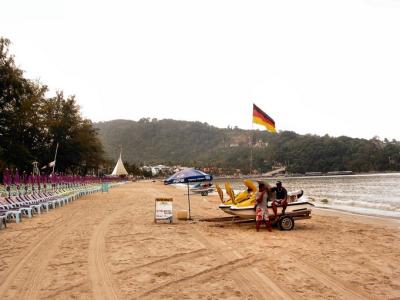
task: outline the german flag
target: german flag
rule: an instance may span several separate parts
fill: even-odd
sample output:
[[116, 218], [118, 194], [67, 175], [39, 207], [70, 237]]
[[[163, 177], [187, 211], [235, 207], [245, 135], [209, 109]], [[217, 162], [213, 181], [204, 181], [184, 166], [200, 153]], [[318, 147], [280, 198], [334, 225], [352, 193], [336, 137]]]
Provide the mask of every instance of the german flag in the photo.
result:
[[274, 120], [270, 117], [258, 107], [254, 104], [253, 105], [253, 123], [259, 124], [260, 125], [265, 126], [266, 130], [273, 133], [276, 133], [275, 124]]

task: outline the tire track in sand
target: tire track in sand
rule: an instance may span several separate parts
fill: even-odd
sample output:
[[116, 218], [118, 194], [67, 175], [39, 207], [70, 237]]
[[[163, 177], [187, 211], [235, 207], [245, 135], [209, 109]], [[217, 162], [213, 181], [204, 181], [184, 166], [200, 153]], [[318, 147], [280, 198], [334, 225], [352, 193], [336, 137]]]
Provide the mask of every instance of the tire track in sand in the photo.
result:
[[[292, 291], [279, 285], [276, 281], [256, 267], [252, 266], [246, 266], [235, 269], [235, 273], [233, 277], [242, 291], [247, 293], [250, 297], [254, 296], [258, 299], [263, 299], [267, 297], [270, 299], [296, 299], [300, 296]], [[285, 255], [291, 262], [290, 269], [296, 269], [324, 285], [330, 288], [340, 296], [346, 299], [372, 299], [369, 295], [357, 288], [335, 276], [318, 268], [315, 264], [309, 262], [298, 260], [292, 262], [289, 256]], [[227, 264], [230, 262], [219, 253], [224, 253], [222, 249], [226, 249], [227, 245], [222, 241], [216, 239], [212, 239], [198, 231], [193, 230], [193, 233], [204, 246], [208, 249], [213, 249], [216, 254], [221, 256], [221, 262], [224, 258]], [[241, 258], [243, 255], [233, 250], [229, 252], [236, 258]]]
[[95, 227], [90, 241], [89, 250], [89, 274], [92, 285], [92, 292], [94, 299], [120, 299], [117, 290], [113, 287], [111, 274], [107, 266], [107, 262], [105, 252], [105, 234], [108, 226], [114, 218], [115, 219], [119, 214], [126, 212], [128, 206], [120, 209], [110, 214], [103, 219], [97, 227]]
[[207, 249], [203, 248], [199, 249], [197, 249], [192, 251], [186, 252], [177, 253], [167, 257], [158, 259], [155, 260], [150, 262], [138, 265], [133, 266], [126, 269], [120, 270], [114, 273], [116, 274], [120, 274], [132, 271], [138, 272], [140, 268], [141, 269], [147, 267], [158, 268], [154, 265], [161, 264], [163, 265], [168, 264], [172, 264], [176, 262], [180, 261], [183, 259], [190, 259], [198, 257], [199, 254], [205, 254], [202, 252], [207, 252]]
[[250, 265], [254, 263], [255, 258], [251, 256], [247, 257], [239, 258], [229, 261], [229, 265], [225, 263], [223, 263], [193, 274], [185, 276], [179, 279], [170, 281], [160, 285], [153, 287], [137, 296], [134, 298], [140, 299], [148, 297], [153, 300], [154, 296], [149, 296], [173, 285], [178, 284], [195, 279], [202, 277], [208, 277], [211, 273], [212, 275], [219, 274], [223, 275], [239, 268]]
[[294, 267], [314, 278], [335, 291], [341, 296], [346, 299], [352, 299], [356, 300], [360, 299], [372, 299], [372, 297], [363, 291], [348, 283], [326, 272], [318, 267], [314, 263], [298, 260], [294, 263]]
[[[207, 237], [197, 230], [193, 230], [192, 233], [195, 238], [209, 251], [218, 258], [218, 260], [224, 263], [216, 267], [219, 272], [223, 272], [225, 276], [233, 279], [239, 288], [247, 297], [247, 298], [264, 299], [268, 296], [268, 299], [295, 299], [298, 297], [289, 291], [285, 290], [274, 281], [258, 270], [258, 268], [253, 266], [253, 262], [251, 263], [230, 267], [230, 264], [239, 261], [249, 259], [232, 249], [231, 253], [234, 255], [234, 259], [221, 253], [225, 253], [228, 246], [217, 239]], [[179, 282], [193, 279], [197, 277], [208, 270], [206, 270], [197, 274], [180, 279], [163, 285], [156, 288], [157, 291], [169, 286], [173, 283], [179, 283]], [[140, 295], [147, 296], [153, 293], [153, 291], [148, 291]], [[175, 207], [181, 208], [180, 204]], [[232, 269], [234, 270], [234, 274], [232, 274]]]
[[[325, 271], [319, 267], [313, 262], [307, 261], [297, 258], [293, 262], [292, 257], [280, 252], [278, 256], [285, 257], [290, 264], [286, 266], [292, 270], [297, 270], [303, 273], [336, 292], [339, 296], [345, 299], [372, 299], [372, 297], [362, 290], [347, 282]], [[258, 290], [256, 286], [261, 287], [266, 287], [267, 289], [261, 289], [265, 295], [260, 295], [260, 297], [265, 298], [267, 294], [270, 299], [297, 299], [298, 295], [292, 291], [285, 289], [264, 272], [262, 272], [256, 267], [247, 267], [237, 270], [242, 274], [245, 281], [249, 278], [255, 279], [248, 283], [251, 287], [252, 283]], [[206, 237], [198, 232], [198, 237], [202, 238], [203, 245], [208, 243], [208, 247], [218, 247], [218, 242], [222, 246], [226, 248], [226, 244], [222, 241], [215, 240], [211, 241]], [[241, 254], [236, 251], [230, 251], [236, 257], [242, 257]]]
[[143, 292], [136, 298], [153, 298], [158, 292], [175, 284], [179, 284], [187, 281], [198, 280], [202, 277], [217, 273], [222, 278], [230, 278], [235, 282], [237, 287], [244, 293], [246, 298], [264, 299], [268, 296], [268, 299], [296, 299], [296, 296], [283, 290], [280, 286], [271, 279], [259, 271], [254, 265], [259, 258], [252, 256], [243, 256], [235, 250], [229, 251], [234, 255], [225, 255], [221, 253], [226, 253], [227, 246], [216, 239], [211, 239], [194, 229], [192, 232], [195, 239], [205, 246], [208, 252], [217, 258], [221, 263], [215, 266], [194, 274], [170, 281]]
[[81, 226], [85, 220], [86, 210], [82, 209], [77, 212], [73, 214], [73, 218], [68, 217], [68, 221], [58, 230], [55, 237], [49, 243], [45, 245], [46, 247], [44, 251], [40, 251], [39, 257], [35, 256], [36, 265], [32, 265], [31, 269], [27, 275], [23, 285], [24, 289], [24, 293], [22, 295], [22, 299], [38, 299], [39, 287], [40, 289], [39, 283], [46, 269], [51, 258], [56, 255], [60, 245], [63, 240], [67, 235], [67, 233], [73, 231], [77, 228]]
[[[234, 274], [227, 272], [226, 276], [231, 276], [235, 281], [240, 289], [247, 294], [247, 297], [253, 297], [257, 299], [266, 299], [264, 298], [273, 299], [296, 299], [296, 295], [293, 295], [290, 291], [285, 290], [269, 277], [259, 271], [257, 267], [256, 267], [251, 264], [245, 265], [235, 270]], [[211, 239], [205, 236], [196, 230], [193, 231], [196, 238], [204, 245], [218, 256], [221, 261], [225, 261], [226, 265], [230, 263], [226, 255], [222, 255], [228, 246], [217, 239]], [[238, 251], [231, 249], [230, 253], [231, 253], [238, 259], [244, 258]]]
[[[360, 289], [329, 273], [323, 270], [315, 264], [315, 262], [306, 261], [298, 257], [294, 260], [288, 255], [280, 252], [276, 254], [288, 261], [286, 267], [292, 270], [297, 270], [312, 278], [317, 282], [319, 282], [323, 285], [330, 288], [340, 296], [345, 299], [372, 299], [372, 297]], [[263, 284], [267, 287], [270, 292], [269, 295], [272, 299], [294, 299], [298, 298], [298, 295], [287, 289], [283, 290], [278, 284], [263, 272], [256, 268], [245, 268], [241, 270], [245, 278], [253, 278], [256, 273], [256, 283]], [[237, 257], [242, 257], [236, 250], [231, 253]]]
[[[17, 258], [15, 259], [15, 263], [8, 268], [9, 270], [6, 274], [4, 279], [0, 287], [0, 299], [6, 298], [6, 294], [11, 288], [11, 286], [15, 279], [17, 279], [18, 275], [23, 274], [28, 280], [23, 281], [25, 289], [24, 298], [28, 295], [30, 299], [35, 299], [31, 296], [35, 296], [34, 290], [38, 288], [36, 284], [37, 278], [41, 273], [40, 273], [47, 265], [46, 261], [48, 261], [51, 252], [54, 248], [56, 241], [61, 239], [62, 233], [73, 221], [71, 217], [76, 214], [67, 212], [68, 214], [59, 222], [43, 237], [41, 236], [37, 237], [38, 241], [35, 245], [30, 246], [28, 250], [23, 253]], [[28, 270], [22, 270], [27, 267], [28, 267]]]

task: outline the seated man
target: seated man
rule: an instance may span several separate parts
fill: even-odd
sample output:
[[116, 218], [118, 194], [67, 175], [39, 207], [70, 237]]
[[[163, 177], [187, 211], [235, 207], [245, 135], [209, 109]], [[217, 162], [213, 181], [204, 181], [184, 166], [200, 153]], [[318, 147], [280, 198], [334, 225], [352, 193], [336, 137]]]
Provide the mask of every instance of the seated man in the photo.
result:
[[275, 199], [272, 203], [272, 208], [274, 212], [275, 218], [277, 215], [277, 208], [278, 206], [282, 206], [282, 214], [285, 214], [285, 211], [288, 203], [287, 200], [287, 191], [282, 185], [281, 181], [277, 181], [276, 186], [271, 189], [272, 192], [275, 192]]

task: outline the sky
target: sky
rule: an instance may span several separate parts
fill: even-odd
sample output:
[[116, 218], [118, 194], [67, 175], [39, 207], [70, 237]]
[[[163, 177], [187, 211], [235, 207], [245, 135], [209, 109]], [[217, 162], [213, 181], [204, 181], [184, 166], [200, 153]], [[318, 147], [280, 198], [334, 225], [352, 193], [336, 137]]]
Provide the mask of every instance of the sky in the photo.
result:
[[252, 103], [256, 104], [275, 120], [277, 129], [311, 134], [370, 138], [377, 136], [400, 141], [400, 0], [270, 1], [204, 0], [200, 1], [148, 0], [139, 1], [15, 0], [0, 0], [0, 35], [10, 39], [12, 43], [10, 50], [15, 56], [17, 65], [25, 71], [26, 77], [38, 80], [50, 88], [49, 96], [62, 89], [66, 95], [75, 95], [84, 116], [96, 122], [117, 119], [139, 120], [144, 117], [206, 122], [217, 127], [237, 126], [246, 129], [252, 128]]

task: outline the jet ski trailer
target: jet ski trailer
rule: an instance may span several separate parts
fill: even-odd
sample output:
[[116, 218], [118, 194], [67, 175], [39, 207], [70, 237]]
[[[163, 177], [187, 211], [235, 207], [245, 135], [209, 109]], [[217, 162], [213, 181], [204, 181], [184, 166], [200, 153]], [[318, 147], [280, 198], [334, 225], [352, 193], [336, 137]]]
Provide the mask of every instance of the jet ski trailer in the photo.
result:
[[[282, 207], [278, 207], [278, 213], [276, 219], [273, 213], [272, 207], [269, 204], [268, 209], [268, 215], [273, 225], [277, 225], [282, 230], [288, 231], [293, 229], [295, 224], [295, 220], [299, 220], [310, 219], [311, 217], [312, 208], [314, 207], [314, 204], [304, 201], [299, 201], [297, 202], [288, 203], [285, 213], [286, 214], [282, 214]], [[255, 219], [255, 211], [254, 206], [243, 207], [229, 206], [230, 214], [238, 217], [241, 219]]]

